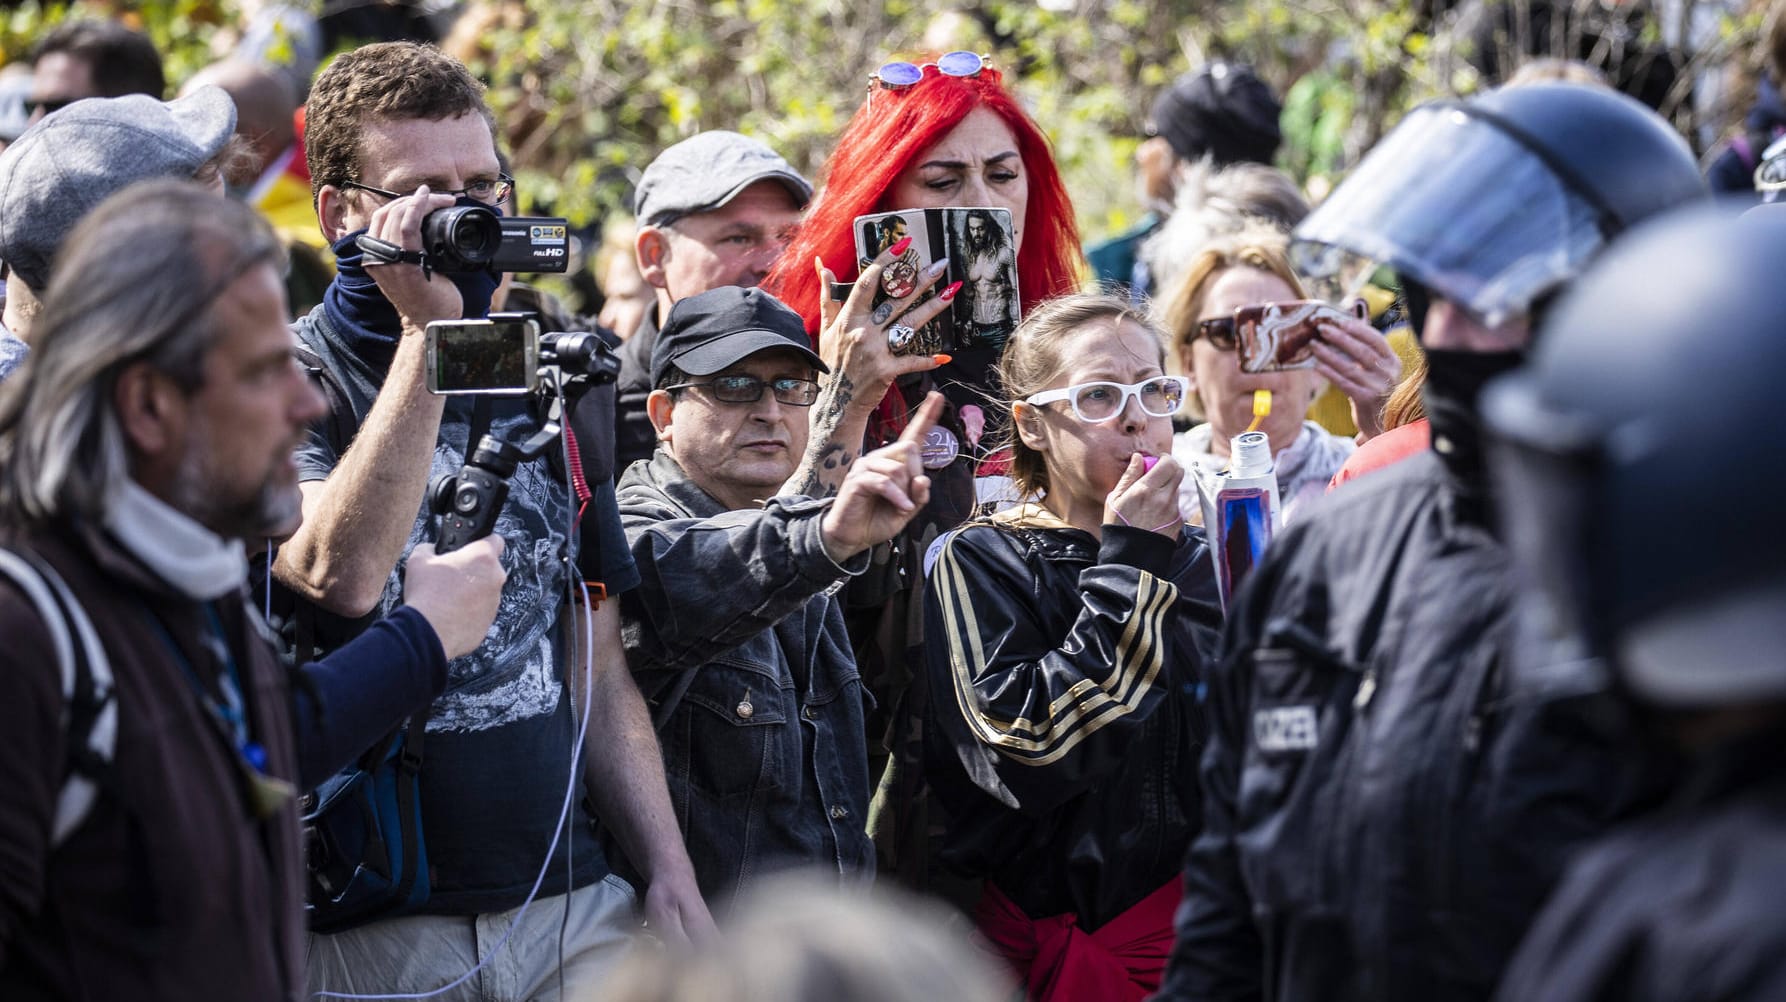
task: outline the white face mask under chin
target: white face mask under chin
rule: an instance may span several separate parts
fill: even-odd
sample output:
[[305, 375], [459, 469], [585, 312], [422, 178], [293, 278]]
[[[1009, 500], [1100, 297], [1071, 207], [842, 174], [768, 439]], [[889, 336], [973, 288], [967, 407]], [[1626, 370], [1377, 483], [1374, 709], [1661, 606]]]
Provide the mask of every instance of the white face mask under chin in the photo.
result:
[[127, 480], [114, 496], [103, 523], [121, 545], [182, 594], [195, 601], [210, 601], [240, 588], [246, 580], [246, 558], [240, 542], [222, 538], [160, 500], [133, 481]]

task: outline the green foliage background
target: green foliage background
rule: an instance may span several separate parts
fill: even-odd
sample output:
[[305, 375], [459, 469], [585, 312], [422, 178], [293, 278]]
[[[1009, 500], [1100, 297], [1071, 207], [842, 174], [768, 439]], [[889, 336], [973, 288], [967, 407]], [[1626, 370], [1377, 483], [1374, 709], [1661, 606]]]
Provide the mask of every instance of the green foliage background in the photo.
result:
[[[1467, 92], [1482, 84], [1461, 58], [1467, 49], [1437, 25], [1428, 0], [990, 0], [976, 3], [852, 0], [481, 0], [469, 4], [449, 43], [488, 83], [528, 201], [586, 223], [624, 212], [631, 180], [661, 147], [704, 128], [732, 128], [762, 137], [816, 180], [828, 148], [863, 98], [869, 72], [892, 56], [966, 48], [989, 52], [1052, 138], [1088, 240], [1124, 229], [1139, 213], [1132, 182], [1132, 157], [1151, 97], [1177, 74], [1216, 55], [1249, 61], [1286, 93], [1284, 166], [1319, 192], [1327, 177], [1352, 162], [1411, 104], [1434, 95]], [[0, 16], [0, 56], [16, 60], [46, 25], [76, 12], [120, 15], [150, 33], [166, 56], [171, 87], [229, 48], [247, 0], [79, 3], [26, 0]], [[1756, 0], [1683, 0], [1686, 9], [1715, 11], [1715, 40], [1691, 56], [1690, 68], [1740, 62], [1755, 43], [1765, 14]], [[1683, 106], [1667, 110], [1689, 131], [1712, 115], [1715, 127], [1728, 123], [1730, 111]]]

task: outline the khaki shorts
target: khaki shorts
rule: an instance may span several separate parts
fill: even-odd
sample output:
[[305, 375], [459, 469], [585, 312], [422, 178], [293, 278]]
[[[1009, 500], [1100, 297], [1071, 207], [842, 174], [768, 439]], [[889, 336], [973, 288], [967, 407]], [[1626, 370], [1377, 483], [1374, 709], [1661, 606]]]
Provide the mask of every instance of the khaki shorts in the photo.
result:
[[613, 875], [563, 896], [538, 899], [528, 906], [521, 924], [497, 951], [519, 909], [476, 916], [405, 915], [332, 935], [312, 934], [308, 937], [307, 972], [309, 995], [320, 991], [380, 995], [431, 992], [461, 977], [481, 960], [488, 961], [482, 969], [452, 990], [428, 997], [443, 1002], [557, 1002], [559, 998], [559, 936], [563, 924], [563, 999], [575, 999], [602, 981], [633, 945], [642, 929], [634, 911], [635, 892], [623, 879]]

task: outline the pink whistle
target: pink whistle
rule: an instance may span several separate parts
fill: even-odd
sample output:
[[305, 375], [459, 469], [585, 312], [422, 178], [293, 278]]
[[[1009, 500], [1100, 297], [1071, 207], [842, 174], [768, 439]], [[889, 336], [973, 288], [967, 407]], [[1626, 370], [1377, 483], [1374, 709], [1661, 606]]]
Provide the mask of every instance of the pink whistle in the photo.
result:
[[1145, 456], [1143, 461], [1144, 463], [1144, 474], [1152, 470], [1159, 460], [1157, 456]]

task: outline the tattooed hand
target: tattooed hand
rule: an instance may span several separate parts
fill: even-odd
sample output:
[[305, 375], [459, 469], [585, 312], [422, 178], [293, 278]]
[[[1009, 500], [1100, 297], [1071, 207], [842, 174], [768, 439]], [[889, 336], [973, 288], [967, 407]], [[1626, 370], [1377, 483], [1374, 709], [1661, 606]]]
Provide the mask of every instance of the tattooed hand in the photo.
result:
[[917, 302], [946, 270], [946, 259], [921, 273], [914, 287], [903, 296], [874, 303], [882, 292], [881, 271], [895, 256], [891, 247], [864, 269], [849, 298], [839, 307], [830, 300], [831, 274], [815, 261], [821, 276], [821, 315], [830, 319], [821, 335], [821, 353], [832, 369], [809, 416], [811, 422], [807, 452], [781, 493], [821, 497], [834, 495], [851, 467], [861, 455], [869, 416], [899, 376], [931, 370], [947, 361], [947, 356], [897, 355], [889, 348], [887, 330], [896, 323], [921, 328], [948, 307], [952, 291]]

